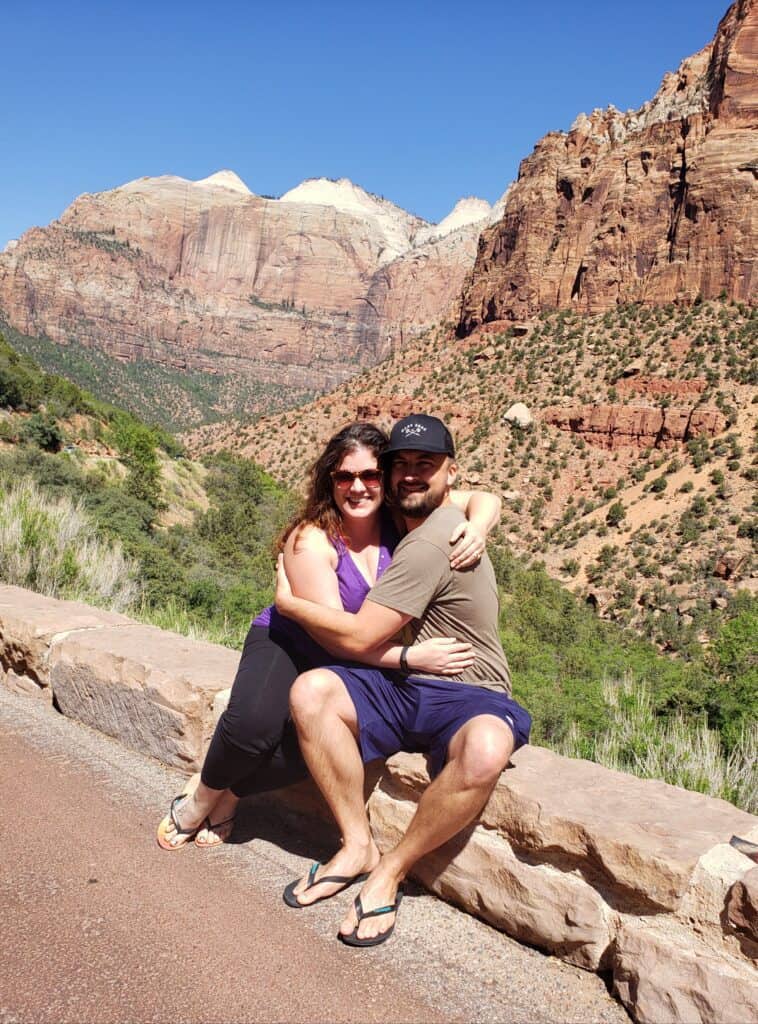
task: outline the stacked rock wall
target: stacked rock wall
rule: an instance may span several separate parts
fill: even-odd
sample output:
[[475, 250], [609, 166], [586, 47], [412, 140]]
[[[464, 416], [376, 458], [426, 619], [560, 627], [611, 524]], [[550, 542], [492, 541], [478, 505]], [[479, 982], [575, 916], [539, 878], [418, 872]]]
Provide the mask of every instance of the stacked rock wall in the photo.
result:
[[[517, 752], [475, 825], [418, 863], [415, 874], [430, 890], [510, 934], [582, 968], [607, 972], [613, 979], [614, 992], [640, 1023], [758, 1021], [758, 868], [728, 843], [733, 833], [758, 843], [758, 819], [726, 803], [659, 782], [642, 780], [584, 761], [567, 759], [535, 746]], [[188, 771], [197, 770], [216, 718], [224, 707], [237, 662], [235, 652], [135, 623], [123, 616], [44, 597], [14, 587], [0, 586], [0, 679], [13, 690], [45, 700], [65, 714], [114, 737], [131, 748]], [[368, 800], [371, 823], [380, 846], [392, 845], [406, 827], [429, 778], [421, 755], [398, 754], [388, 761]], [[282, 792], [281, 799], [309, 812], [324, 813], [310, 783]]]

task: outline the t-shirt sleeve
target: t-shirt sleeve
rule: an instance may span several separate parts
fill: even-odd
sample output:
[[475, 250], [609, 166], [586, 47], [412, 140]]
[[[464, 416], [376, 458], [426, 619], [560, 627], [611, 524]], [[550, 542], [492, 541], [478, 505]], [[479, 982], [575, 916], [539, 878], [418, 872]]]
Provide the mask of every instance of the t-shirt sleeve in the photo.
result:
[[432, 599], [437, 593], [449, 574], [449, 559], [437, 546], [423, 539], [405, 543], [397, 552], [392, 562], [384, 574], [367, 595], [366, 599], [417, 619], [421, 617]]

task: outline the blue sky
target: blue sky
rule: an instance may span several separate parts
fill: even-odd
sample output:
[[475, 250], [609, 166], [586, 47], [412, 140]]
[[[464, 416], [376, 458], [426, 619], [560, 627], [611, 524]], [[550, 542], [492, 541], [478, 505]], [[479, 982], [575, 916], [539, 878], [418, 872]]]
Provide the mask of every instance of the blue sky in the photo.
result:
[[346, 177], [429, 220], [438, 222], [461, 196], [473, 194], [494, 202], [515, 176], [519, 162], [547, 130], [568, 128], [578, 112], [613, 104], [622, 109], [638, 106], [654, 94], [664, 73], [710, 41], [728, 5], [711, 0], [638, 0], [634, 3], [489, 0], [363, 3], [319, 2], [186, 2], [9, 0], [1, 14], [3, 100], [0, 109], [0, 247], [32, 225], [49, 223], [80, 193], [106, 190], [140, 176], [173, 173], [196, 180], [224, 167], [234, 169], [255, 193], [279, 195], [307, 177]]

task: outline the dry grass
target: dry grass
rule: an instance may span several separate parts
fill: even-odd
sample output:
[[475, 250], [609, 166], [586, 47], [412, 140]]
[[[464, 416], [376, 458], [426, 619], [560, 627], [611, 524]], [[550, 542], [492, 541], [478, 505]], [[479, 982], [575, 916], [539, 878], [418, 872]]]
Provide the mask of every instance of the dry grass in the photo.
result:
[[642, 778], [658, 779], [690, 790], [725, 799], [753, 814], [758, 813], [758, 722], [750, 723], [729, 755], [725, 754], [717, 732], [708, 728], [706, 720], [688, 720], [682, 715], [675, 715], [665, 720], [654, 715], [652, 698], [646, 686], [628, 678], [619, 683], [606, 682], [603, 689], [604, 697], [611, 710], [611, 726], [604, 732], [587, 743], [574, 728], [559, 749], [559, 753], [569, 757], [585, 757], [608, 768], [633, 774]]
[[106, 542], [94, 536], [94, 530], [81, 506], [67, 498], [51, 501], [28, 479], [0, 489], [0, 578], [7, 583], [28, 588], [52, 597], [81, 600], [117, 611], [125, 611], [133, 605], [139, 594], [136, 565], [126, 558], [118, 541]]

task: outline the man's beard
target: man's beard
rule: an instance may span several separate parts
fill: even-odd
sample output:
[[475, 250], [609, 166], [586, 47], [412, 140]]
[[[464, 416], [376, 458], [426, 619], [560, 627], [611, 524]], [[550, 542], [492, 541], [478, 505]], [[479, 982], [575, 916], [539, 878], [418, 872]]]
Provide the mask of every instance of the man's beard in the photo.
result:
[[403, 495], [397, 492], [393, 495], [394, 503], [403, 515], [411, 519], [418, 519], [425, 518], [441, 505], [445, 494], [436, 494], [430, 488], [425, 491], [412, 491]]

